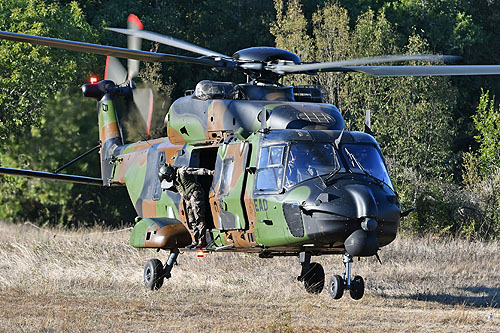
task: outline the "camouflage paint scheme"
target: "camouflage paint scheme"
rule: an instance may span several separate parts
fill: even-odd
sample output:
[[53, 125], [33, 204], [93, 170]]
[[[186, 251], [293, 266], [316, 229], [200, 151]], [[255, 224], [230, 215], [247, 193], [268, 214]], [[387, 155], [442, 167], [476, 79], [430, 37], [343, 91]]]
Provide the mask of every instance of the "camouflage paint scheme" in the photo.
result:
[[179, 144], [203, 144], [227, 139], [231, 135], [235, 135], [238, 139], [242, 140], [261, 128], [260, 115], [264, 109], [267, 114], [267, 129], [343, 129], [345, 125], [342, 116], [336, 107], [330, 104], [316, 103], [292, 102], [277, 93], [273, 93], [262, 97], [271, 97], [273, 100], [239, 100], [221, 99], [201, 100], [192, 95], [178, 99], [173, 103], [167, 116], [167, 133], [171, 142]]
[[[371, 217], [378, 221], [377, 236], [380, 248], [394, 240], [399, 225], [400, 209], [397, 197], [393, 190], [376, 182], [366, 175], [349, 173], [345, 170], [338, 172], [328, 185], [318, 176], [290, 188], [267, 192], [257, 191], [255, 185], [261, 148], [278, 144], [288, 149], [291, 142], [331, 143], [342, 134], [344, 123], [339, 111], [331, 104], [296, 102], [286, 93], [273, 92], [261, 96], [262, 100], [199, 99], [194, 95], [181, 98], [172, 105], [166, 118], [168, 137], [122, 146], [112, 101], [104, 98], [98, 103], [103, 181], [105, 185], [125, 185], [138, 215], [137, 222], [130, 239], [132, 246], [165, 249], [181, 248], [191, 243], [191, 237], [180, 195], [168, 184], [160, 184], [157, 171], [165, 163], [180, 166], [205, 167], [216, 171], [212, 179], [200, 179], [208, 195], [207, 223], [211, 240], [208, 249], [215, 250], [257, 252], [267, 255], [282, 254], [296, 254], [306, 247], [312, 254], [343, 253], [345, 240], [352, 232], [361, 228], [360, 224], [364, 218]], [[344, 132], [339, 146], [346, 143], [366, 143], [379, 148], [375, 140], [366, 133]], [[266, 120], [260, 121], [265, 110]]]

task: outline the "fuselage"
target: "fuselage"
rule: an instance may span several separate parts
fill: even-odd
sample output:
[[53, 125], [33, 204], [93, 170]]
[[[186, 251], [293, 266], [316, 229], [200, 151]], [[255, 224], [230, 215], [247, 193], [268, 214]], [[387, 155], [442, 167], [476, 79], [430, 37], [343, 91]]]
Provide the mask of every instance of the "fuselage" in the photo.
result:
[[249, 251], [272, 255], [296, 254], [306, 248], [313, 253], [343, 253], [348, 246], [354, 255], [367, 256], [394, 240], [399, 225], [400, 207], [377, 142], [367, 133], [344, 131], [344, 122], [338, 110], [331, 104], [300, 102], [281, 100], [250, 100], [214, 99], [200, 100], [193, 95], [179, 99], [172, 106], [167, 117], [168, 137], [116, 147], [113, 153], [113, 183], [125, 184], [139, 218], [131, 238], [132, 245], [139, 247], [176, 248], [189, 244], [191, 239], [183, 203], [180, 196], [171, 185], [159, 179], [157, 170], [166, 163], [176, 166], [204, 167], [215, 171], [214, 176], [199, 176], [198, 180], [205, 190], [207, 206], [206, 216], [211, 248], [232, 251]]

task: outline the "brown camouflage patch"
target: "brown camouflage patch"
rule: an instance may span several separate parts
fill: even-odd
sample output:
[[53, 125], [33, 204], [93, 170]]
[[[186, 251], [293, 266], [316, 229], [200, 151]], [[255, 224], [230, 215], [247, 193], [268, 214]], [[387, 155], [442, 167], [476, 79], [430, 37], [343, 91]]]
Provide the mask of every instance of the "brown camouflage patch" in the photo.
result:
[[269, 101], [282, 100], [287, 98], [289, 96], [285, 93], [279, 92], [273, 92], [265, 95], [265, 99]]
[[168, 137], [173, 144], [175, 144], [184, 145], [186, 142], [184, 138], [181, 133], [180, 133], [170, 126], [167, 129], [167, 133]]
[[246, 160], [243, 159], [246, 157], [246, 151], [248, 148], [248, 142], [243, 142], [240, 144], [229, 144], [227, 151], [226, 156], [234, 156], [234, 163], [233, 170], [237, 172], [241, 170], [243, 171], [238, 177], [234, 173], [231, 180], [230, 189], [231, 190], [235, 188], [240, 179], [240, 178], [244, 177], [244, 172], [244, 168], [246, 164]]
[[191, 244], [191, 236], [187, 229], [183, 225], [179, 224], [167, 225], [160, 228], [156, 224], [147, 229], [146, 236], [149, 233], [150, 238], [145, 240], [144, 247], [149, 248], [181, 248]]
[[143, 200], [142, 203], [142, 210], [143, 218], [152, 218], [157, 217], [157, 201], [149, 200]]
[[103, 126], [101, 129], [100, 134], [100, 138], [101, 142], [105, 142], [107, 140], [111, 138], [118, 137], [120, 137], [120, 135], [117, 124], [116, 122], [112, 122]]
[[222, 101], [214, 100], [208, 110], [208, 119], [207, 126], [208, 132], [220, 131], [224, 130], [224, 116], [227, 110], [226, 104]]

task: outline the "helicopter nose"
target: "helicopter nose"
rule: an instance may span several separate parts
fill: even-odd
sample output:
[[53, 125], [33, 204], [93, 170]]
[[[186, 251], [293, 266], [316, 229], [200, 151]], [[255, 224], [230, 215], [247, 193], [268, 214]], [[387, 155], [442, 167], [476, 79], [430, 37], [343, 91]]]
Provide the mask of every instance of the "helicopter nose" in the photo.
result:
[[360, 224], [361, 229], [358, 229], [352, 232], [345, 240], [344, 245], [347, 252], [352, 256], [371, 256], [376, 254], [379, 248], [379, 243], [376, 231], [378, 224], [376, 218], [379, 212], [376, 198], [371, 188], [360, 184], [354, 184], [346, 186], [346, 190], [353, 200], [354, 205], [356, 208], [356, 217], [362, 220]]
[[311, 195], [309, 200], [303, 204], [298, 206], [299, 214], [288, 214], [287, 221], [291, 231], [296, 231], [292, 222], [292, 215], [302, 217], [305, 232], [296, 236], [301, 237], [306, 234], [312, 240], [319, 243], [328, 244], [333, 247], [343, 247], [351, 256], [368, 257], [376, 254], [379, 248], [388, 244], [394, 240], [399, 224], [400, 208], [393, 192], [389, 188], [367, 182], [360, 181], [356, 183], [357, 179], [347, 177], [323, 189], [318, 182], [318, 187], [322, 192], [318, 191]]
[[[361, 218], [369, 216], [373, 217], [378, 216], [378, 206], [373, 192], [371, 188], [367, 186], [359, 184], [352, 184], [344, 187], [346, 191], [350, 196], [354, 204], [355, 210], [355, 214], [357, 218]], [[368, 224], [373, 225], [373, 221]]]

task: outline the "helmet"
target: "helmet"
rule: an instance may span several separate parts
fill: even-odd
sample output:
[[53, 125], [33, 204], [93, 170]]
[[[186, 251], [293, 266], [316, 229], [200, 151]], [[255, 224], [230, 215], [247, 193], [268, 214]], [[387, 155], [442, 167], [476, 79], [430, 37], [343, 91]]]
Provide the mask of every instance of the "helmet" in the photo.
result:
[[162, 166], [159, 171], [159, 176], [160, 180], [165, 180], [169, 182], [172, 182], [175, 174], [175, 168], [168, 164], [166, 164]]

